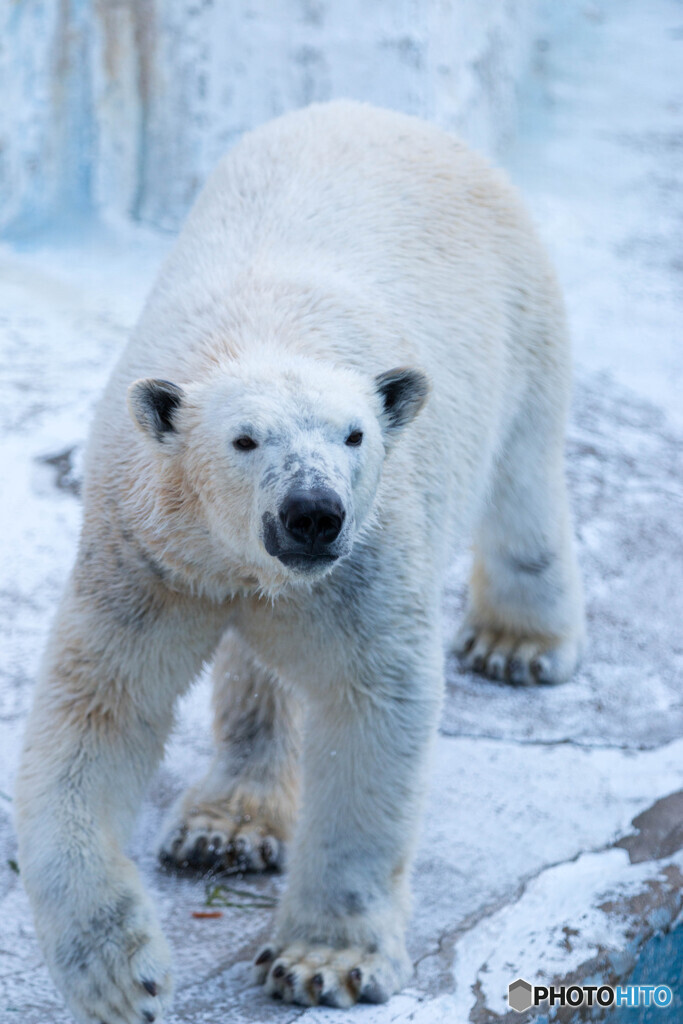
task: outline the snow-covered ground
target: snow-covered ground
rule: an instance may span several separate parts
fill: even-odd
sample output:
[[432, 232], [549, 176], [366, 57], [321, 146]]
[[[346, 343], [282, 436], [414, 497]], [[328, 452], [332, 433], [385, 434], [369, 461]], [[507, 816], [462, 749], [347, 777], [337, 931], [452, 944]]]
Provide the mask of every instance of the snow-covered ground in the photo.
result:
[[[563, 279], [576, 347], [577, 379], [569, 443], [569, 471], [586, 585], [591, 643], [583, 666], [573, 681], [556, 689], [517, 690], [462, 674], [449, 662], [447, 697], [414, 879], [415, 907], [409, 942], [417, 969], [411, 987], [384, 1007], [305, 1011], [272, 1003], [249, 982], [249, 959], [268, 934], [269, 912], [246, 904], [209, 921], [190, 916], [205, 903], [204, 883], [162, 875], [156, 867], [154, 841], [164, 810], [187, 781], [200, 775], [210, 751], [207, 686], [202, 680], [182, 703], [176, 732], [144, 809], [131, 849], [152, 892], [175, 952], [177, 992], [172, 1020], [194, 1024], [352, 1020], [359, 1024], [492, 1022], [507, 1016], [507, 984], [513, 980], [622, 978], [629, 973], [643, 940], [675, 919], [681, 908], [683, 776], [683, 392], [681, 223], [683, 211], [683, 7], [675, 0], [548, 4], [545, 31], [527, 87], [519, 140], [507, 157], [509, 169], [528, 197]], [[0, 595], [0, 1022], [67, 1024], [69, 1019], [40, 959], [26, 898], [8, 862], [16, 857], [11, 797], [21, 733], [45, 633], [74, 553], [79, 521], [78, 456], [92, 405], [133, 321], [170, 239], [119, 226], [25, 251], [0, 249], [2, 553]], [[463, 603], [465, 556], [456, 563], [446, 598], [448, 617], [455, 620]], [[272, 877], [235, 881], [236, 887], [277, 897], [286, 880]], [[682, 1018], [680, 992], [675, 1010], [657, 1016], [663, 1024]]]

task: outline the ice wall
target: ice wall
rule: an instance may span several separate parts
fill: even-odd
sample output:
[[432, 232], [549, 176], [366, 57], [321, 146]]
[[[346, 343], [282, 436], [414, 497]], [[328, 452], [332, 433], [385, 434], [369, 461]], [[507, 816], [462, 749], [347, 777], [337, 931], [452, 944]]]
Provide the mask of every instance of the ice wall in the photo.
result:
[[537, 0], [0, 0], [0, 232], [20, 235], [52, 221], [67, 221], [93, 211], [110, 211], [174, 230], [213, 163], [244, 130], [290, 108], [343, 95], [423, 115], [458, 130], [480, 147], [493, 153], [514, 127], [517, 85], [530, 58]]

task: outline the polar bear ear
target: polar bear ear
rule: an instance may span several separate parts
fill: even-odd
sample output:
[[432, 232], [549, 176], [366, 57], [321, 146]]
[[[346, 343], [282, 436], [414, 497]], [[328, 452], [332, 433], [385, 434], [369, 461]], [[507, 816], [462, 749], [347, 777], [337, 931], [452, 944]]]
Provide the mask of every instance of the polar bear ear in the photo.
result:
[[171, 439], [171, 435], [176, 434], [176, 415], [185, 393], [181, 388], [170, 382], [159, 379], [141, 379], [131, 384], [127, 393], [128, 408], [135, 423], [143, 432], [159, 443], [163, 443]]
[[414, 419], [425, 404], [430, 390], [430, 384], [425, 374], [418, 370], [404, 367], [399, 367], [375, 376], [375, 387], [383, 405], [383, 412], [381, 416], [382, 426], [388, 431], [398, 431]]

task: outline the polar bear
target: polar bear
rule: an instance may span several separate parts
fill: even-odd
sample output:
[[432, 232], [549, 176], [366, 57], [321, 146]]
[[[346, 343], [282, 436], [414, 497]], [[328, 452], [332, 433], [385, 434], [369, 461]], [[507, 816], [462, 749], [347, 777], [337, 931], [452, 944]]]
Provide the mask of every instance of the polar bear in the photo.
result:
[[121, 851], [147, 782], [162, 753], [177, 698], [215, 652], [216, 755], [207, 777], [180, 801], [162, 844], [162, 858], [171, 865], [259, 870], [279, 863], [288, 842], [288, 888], [277, 913], [271, 940], [256, 957], [256, 974], [274, 996], [305, 1005], [387, 1000], [411, 973], [404, 940], [409, 903], [408, 880], [429, 748], [442, 698], [441, 582], [454, 544], [474, 536], [474, 562], [465, 621], [454, 643], [467, 668], [512, 683], [561, 682], [573, 672], [583, 641], [583, 611], [563, 473], [563, 438], [571, 371], [563, 310], [553, 273], [516, 194], [504, 177], [452, 136], [415, 118], [341, 101], [293, 112], [245, 136], [213, 173], [187, 220], [97, 409], [87, 455], [83, 526], [77, 558], [54, 623], [26, 736], [16, 802], [21, 870], [48, 965], [75, 1018], [84, 1024], [130, 1024], [161, 1019], [171, 993], [169, 952], [134, 866]]

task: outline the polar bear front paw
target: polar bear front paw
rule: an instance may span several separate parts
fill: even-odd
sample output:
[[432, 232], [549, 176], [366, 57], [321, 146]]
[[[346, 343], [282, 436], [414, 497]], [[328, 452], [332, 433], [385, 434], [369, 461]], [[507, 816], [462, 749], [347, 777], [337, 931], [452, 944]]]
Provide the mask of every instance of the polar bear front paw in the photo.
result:
[[52, 963], [53, 972], [76, 1019], [84, 1024], [151, 1024], [162, 1020], [163, 1012], [169, 1006], [172, 990], [169, 949], [148, 908], [126, 895], [112, 905], [92, 915], [85, 925], [73, 923], [68, 927], [60, 926], [61, 935], [53, 950]]
[[494, 680], [505, 681], [515, 685], [556, 684], [566, 681], [572, 674], [579, 660], [580, 642], [573, 637], [561, 641], [522, 636], [465, 623], [456, 638], [454, 649], [464, 669], [486, 676]]
[[265, 985], [267, 993], [277, 999], [306, 1006], [322, 1004], [339, 1008], [347, 1008], [360, 1001], [374, 1003], [385, 1002], [406, 983], [412, 970], [407, 957], [400, 959], [359, 947], [339, 949], [323, 945], [297, 942], [283, 947], [269, 945], [263, 948], [255, 960], [255, 981]]

